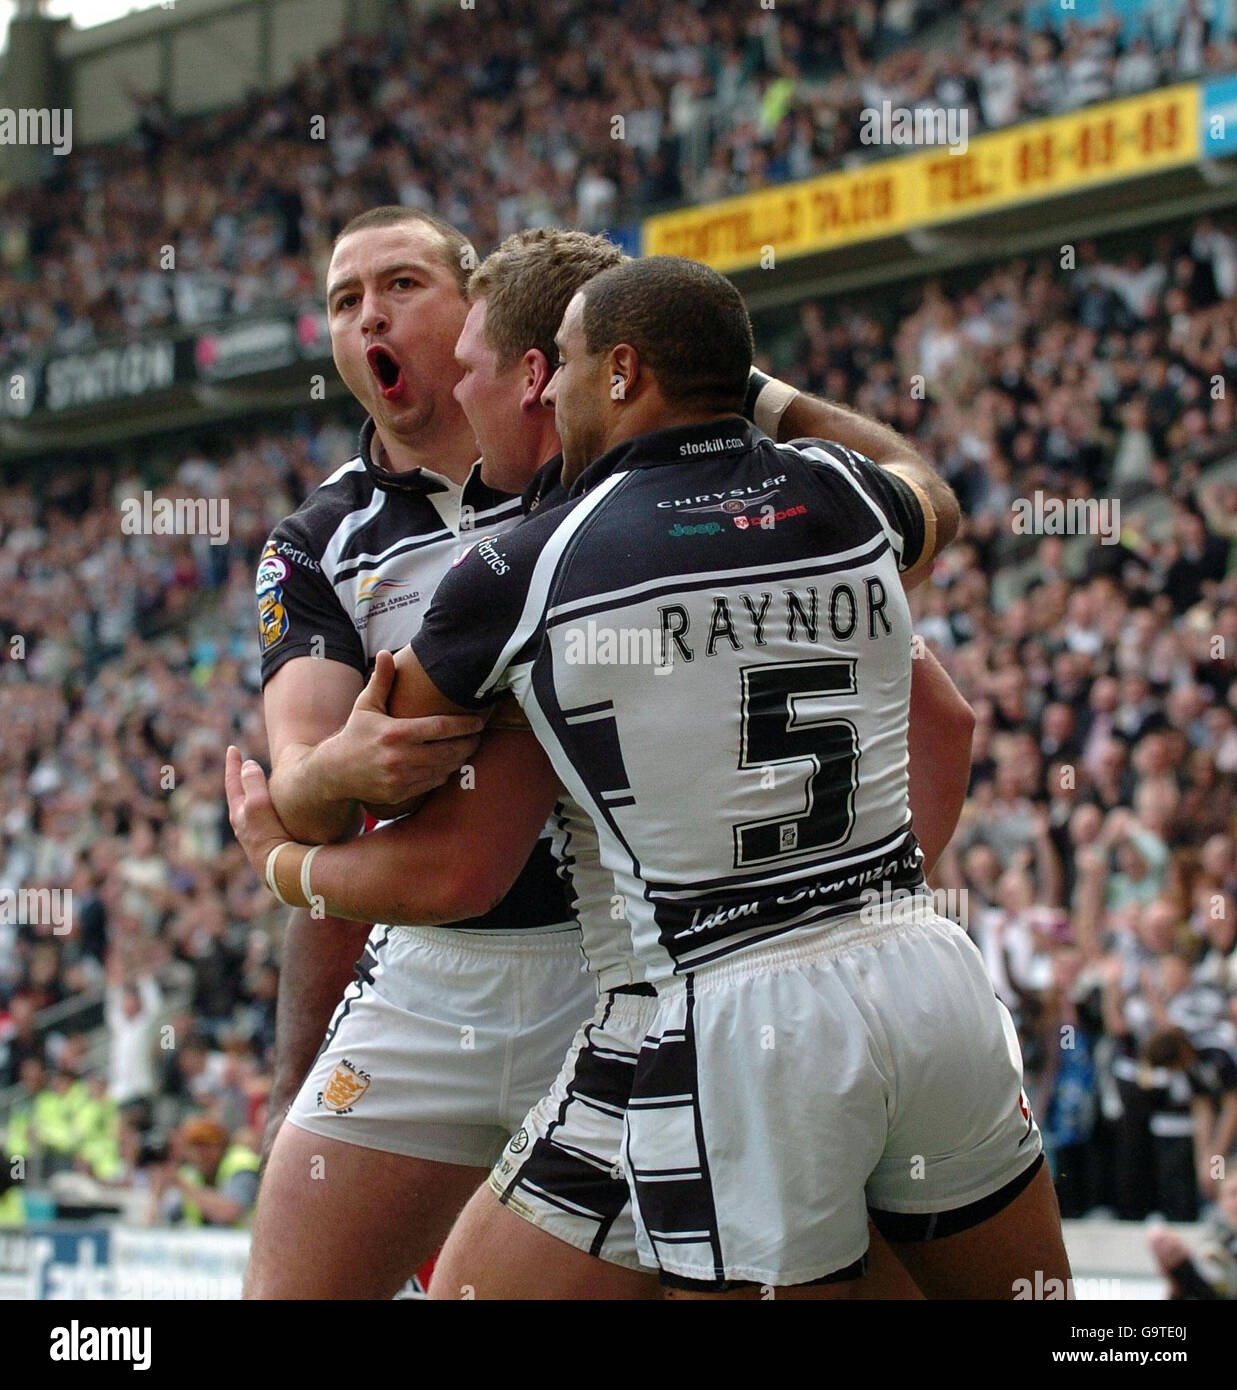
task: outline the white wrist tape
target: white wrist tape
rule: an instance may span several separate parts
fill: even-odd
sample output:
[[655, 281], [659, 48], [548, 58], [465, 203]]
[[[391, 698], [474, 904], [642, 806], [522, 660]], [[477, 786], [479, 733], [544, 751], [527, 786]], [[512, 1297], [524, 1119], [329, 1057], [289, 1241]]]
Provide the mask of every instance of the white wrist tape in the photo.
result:
[[300, 884], [302, 893], [307, 905], [312, 905], [313, 895], [310, 883], [310, 868], [316, 855], [323, 846], [315, 845], [308, 852], [302, 861], [300, 869]]
[[750, 416], [754, 424], [771, 438], [777, 440], [781, 417], [792, 401], [799, 393], [797, 388], [775, 378], [768, 378], [757, 394]]
[[277, 858], [280, 851], [297, 842], [287, 841], [276, 846], [269, 852], [265, 862], [265, 871], [264, 875], [267, 886], [275, 897], [289, 906], [295, 906], [295, 904], [287, 903], [279, 891], [275, 875], [275, 867]]

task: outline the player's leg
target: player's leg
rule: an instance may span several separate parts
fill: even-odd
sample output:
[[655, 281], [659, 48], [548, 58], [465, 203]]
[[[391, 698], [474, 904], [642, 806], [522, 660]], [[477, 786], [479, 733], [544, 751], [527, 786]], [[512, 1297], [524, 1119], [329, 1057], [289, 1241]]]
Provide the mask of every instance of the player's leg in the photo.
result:
[[482, 1168], [443, 1163], [362, 1147], [284, 1123], [276, 1139], [262, 1185], [245, 1285], [246, 1299], [390, 1299], [445, 1238], [455, 1217], [486, 1171]]
[[869, 1220], [869, 1240], [867, 1269], [863, 1277], [854, 1281], [852, 1298], [857, 1301], [921, 1301], [925, 1296], [894, 1248], [888, 1243], [873, 1224]]
[[[379, 927], [282, 1128], [259, 1192], [247, 1290], [252, 1297], [390, 1297], [440, 1245], [457, 1215], [496, 1157], [510, 1132], [501, 1115], [501, 1096], [521, 1031], [517, 1014], [519, 949], [440, 937], [429, 931]], [[575, 980], [563, 973], [562, 992], [572, 989]], [[563, 946], [564, 971], [573, 958]], [[580, 999], [576, 1019], [589, 1006]]]
[[[626, 986], [599, 996], [591, 1019], [577, 1030], [548, 1093], [543, 1090], [518, 1121], [485, 1186], [471, 1199], [440, 1256], [431, 1287], [432, 1298], [601, 1299], [659, 1298], [657, 1275], [643, 1267], [636, 1249], [629, 1189], [621, 1169], [624, 1114], [641, 1042], [657, 1010], [651, 986]], [[530, 1002], [540, 991], [529, 987]]]
[[504, 1206], [488, 1184], [483, 1184], [467, 1203], [436, 1263], [429, 1294], [432, 1299], [599, 1300], [659, 1299], [661, 1295], [657, 1274], [609, 1263], [554, 1236]]
[[1057, 1200], [1047, 1164], [1042, 1164], [1029, 1184], [994, 1216], [956, 1234], [920, 1242], [894, 1242], [893, 1249], [928, 1298], [992, 1300], [1011, 1300], [1023, 1287], [1029, 1296], [1033, 1289], [1069, 1289], [1070, 1267], [1062, 1236]]

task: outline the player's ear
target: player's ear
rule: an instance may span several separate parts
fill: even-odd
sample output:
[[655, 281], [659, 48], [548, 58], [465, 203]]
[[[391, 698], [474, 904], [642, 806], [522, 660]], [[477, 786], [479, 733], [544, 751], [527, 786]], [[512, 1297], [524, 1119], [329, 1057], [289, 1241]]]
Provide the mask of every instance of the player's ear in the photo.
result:
[[611, 399], [617, 401], [626, 400], [633, 394], [640, 372], [640, 360], [638, 351], [630, 344], [620, 343], [612, 348], [609, 355], [610, 363], [609, 378]]
[[544, 353], [535, 347], [526, 351], [522, 359], [523, 379], [523, 388], [520, 403], [521, 410], [528, 410], [541, 407], [543, 394], [555, 372]]

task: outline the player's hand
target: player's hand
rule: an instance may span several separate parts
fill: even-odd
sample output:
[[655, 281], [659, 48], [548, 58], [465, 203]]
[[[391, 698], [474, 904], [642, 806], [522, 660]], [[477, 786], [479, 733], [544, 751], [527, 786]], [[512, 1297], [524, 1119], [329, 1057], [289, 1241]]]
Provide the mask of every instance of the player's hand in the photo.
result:
[[374, 808], [401, 806], [441, 785], [476, 752], [485, 721], [477, 716], [440, 715], [407, 719], [392, 718], [385, 710], [395, 678], [395, 660], [389, 651], [379, 651], [369, 683], [358, 696], [345, 727], [329, 740], [332, 766], [338, 770], [338, 784], [344, 796]]
[[281, 844], [295, 839], [282, 823], [271, 802], [266, 778], [260, 766], [252, 760], [242, 761], [239, 750], [234, 746], [229, 746], [226, 753], [225, 768], [225, 786], [230, 824], [250, 863], [260, 877], [264, 876], [267, 857], [272, 849]]

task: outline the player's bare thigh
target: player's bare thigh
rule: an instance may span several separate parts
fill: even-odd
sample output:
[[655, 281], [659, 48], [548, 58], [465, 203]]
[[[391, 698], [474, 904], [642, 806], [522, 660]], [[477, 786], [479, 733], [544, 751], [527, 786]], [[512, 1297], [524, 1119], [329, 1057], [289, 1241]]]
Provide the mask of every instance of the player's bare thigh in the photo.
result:
[[1012, 1300], [1017, 1293], [1016, 1283], [1026, 1278], [1034, 1288], [1037, 1271], [1041, 1274], [1039, 1287], [1056, 1278], [1067, 1288], [1071, 1270], [1062, 1235], [1058, 1205], [1048, 1166], [1044, 1164], [1034, 1179], [1004, 1209], [972, 1228], [931, 1242], [897, 1242], [892, 1247], [929, 1299]]
[[488, 1185], [482, 1185], [468, 1202], [437, 1261], [429, 1292], [430, 1299], [609, 1300], [659, 1299], [661, 1295], [657, 1275], [607, 1263], [541, 1230], [503, 1205]]
[[[503, 1206], [486, 1184], [470, 1199], [438, 1259], [429, 1292], [430, 1299], [546, 1299], [551, 1300], [656, 1299], [663, 1295], [653, 1271], [640, 1272], [605, 1262], [546, 1233]], [[882, 1237], [870, 1226], [869, 1269], [864, 1278], [843, 1284], [775, 1290], [773, 1297], [789, 1299], [921, 1300], [922, 1294]], [[754, 1284], [725, 1295], [703, 1295], [750, 1300], [771, 1296]], [[669, 1290], [666, 1297], [691, 1298], [701, 1295]]]
[[244, 1294], [247, 1299], [390, 1299], [445, 1238], [457, 1214], [486, 1172], [482, 1168], [441, 1163], [344, 1143], [285, 1123], [277, 1136], [259, 1193]]

